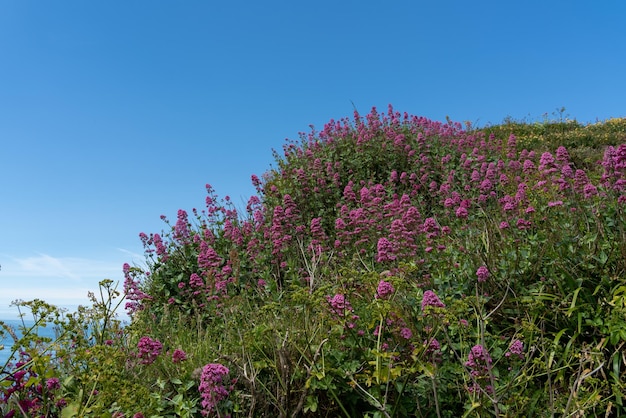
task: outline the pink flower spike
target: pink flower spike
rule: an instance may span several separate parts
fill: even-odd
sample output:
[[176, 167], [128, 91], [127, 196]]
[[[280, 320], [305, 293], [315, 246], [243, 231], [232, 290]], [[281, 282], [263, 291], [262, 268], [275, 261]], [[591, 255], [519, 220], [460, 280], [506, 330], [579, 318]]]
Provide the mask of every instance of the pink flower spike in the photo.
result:
[[489, 276], [490, 274], [486, 266], [482, 266], [477, 269], [476, 273], [479, 282], [485, 282]]
[[424, 310], [428, 307], [432, 307], [445, 308], [445, 305], [432, 290], [428, 290], [424, 292], [423, 298], [421, 304], [422, 310]]
[[388, 299], [388, 297], [392, 295], [395, 291], [395, 290], [392, 284], [388, 282], [384, 281], [381, 280], [378, 285], [377, 292], [377, 297], [381, 299]]

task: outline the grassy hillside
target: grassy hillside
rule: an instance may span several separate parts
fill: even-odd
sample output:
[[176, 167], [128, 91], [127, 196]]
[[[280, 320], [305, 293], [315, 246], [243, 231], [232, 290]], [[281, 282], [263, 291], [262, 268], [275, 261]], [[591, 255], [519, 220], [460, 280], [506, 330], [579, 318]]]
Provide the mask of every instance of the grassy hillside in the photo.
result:
[[141, 234], [146, 251], [146, 267], [125, 265], [124, 302], [133, 322], [123, 329], [113, 316], [118, 295], [111, 282], [104, 281], [92, 307], [64, 317], [41, 300], [23, 304], [43, 320], [56, 321], [61, 332], [57, 341], [37, 341], [36, 335], [22, 343], [24, 353], [2, 369], [0, 412], [59, 416], [245, 416], [448, 417], [471, 416], [620, 416], [626, 413], [623, 396], [626, 386], [626, 171], [626, 118], [586, 125], [562, 118], [533, 123], [512, 121], [479, 129], [450, 121], [436, 122], [390, 109], [338, 120], [287, 143], [275, 153], [276, 167], [252, 181], [258, 192], [243, 209], [236, 208], [228, 197], [219, 199], [208, 184], [203, 210], [180, 211], [165, 234]]

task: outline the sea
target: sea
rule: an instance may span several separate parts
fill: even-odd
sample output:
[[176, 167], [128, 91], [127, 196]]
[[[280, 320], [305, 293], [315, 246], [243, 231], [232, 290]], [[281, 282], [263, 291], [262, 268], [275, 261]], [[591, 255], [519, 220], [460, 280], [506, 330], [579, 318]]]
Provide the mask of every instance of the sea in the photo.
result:
[[[4, 328], [0, 326], [0, 370], [9, 360], [13, 351], [14, 342], [12, 336], [4, 330]], [[31, 320], [24, 320], [23, 322], [19, 319], [0, 319], [0, 321], [9, 326], [15, 333], [19, 339], [22, 335], [23, 326], [25, 326], [27, 330], [34, 326], [35, 322]], [[55, 331], [54, 326], [49, 324], [47, 327], [43, 327], [39, 326], [31, 331], [42, 337], [48, 337], [54, 339], [55, 337]]]

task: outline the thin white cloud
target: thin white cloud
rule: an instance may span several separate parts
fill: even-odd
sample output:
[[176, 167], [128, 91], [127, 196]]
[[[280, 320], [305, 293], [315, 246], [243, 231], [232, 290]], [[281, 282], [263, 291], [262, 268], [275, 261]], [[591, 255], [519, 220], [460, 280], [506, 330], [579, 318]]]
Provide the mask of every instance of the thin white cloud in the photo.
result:
[[98, 278], [103, 279], [117, 277], [121, 276], [122, 266], [120, 262], [103, 261], [83, 258], [63, 257], [54, 257], [47, 254], [37, 254], [36, 256], [22, 257], [8, 257], [8, 260], [3, 262], [2, 271], [2, 277], [9, 279], [17, 279], [28, 278], [36, 280], [50, 278], [63, 279], [75, 283], [79, 283], [87, 279]]
[[145, 264], [145, 260], [146, 258], [144, 254], [141, 254], [121, 248], [116, 249], [130, 257], [129, 258], [127, 262], [132, 265], [143, 265]]
[[19, 276], [55, 277], [70, 279], [74, 281], [80, 281], [80, 276], [73, 271], [79, 261], [75, 259], [67, 259], [55, 258], [46, 254], [40, 254], [35, 257], [20, 258], [14, 259], [18, 267], [16, 271]]

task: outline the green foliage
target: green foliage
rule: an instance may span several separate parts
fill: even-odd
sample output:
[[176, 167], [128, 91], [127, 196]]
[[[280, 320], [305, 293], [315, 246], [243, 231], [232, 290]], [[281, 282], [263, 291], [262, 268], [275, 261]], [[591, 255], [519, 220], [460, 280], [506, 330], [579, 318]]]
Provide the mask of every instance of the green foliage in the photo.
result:
[[[106, 280], [92, 306], [64, 316], [41, 301], [24, 304], [43, 322], [54, 323], [60, 331], [57, 341], [40, 341], [29, 332], [18, 345], [28, 350], [28, 361], [17, 367], [5, 365], [0, 377], [4, 393], [16, 385], [12, 376], [21, 367], [30, 370], [25, 383], [1, 405], [3, 414], [13, 409], [24, 392], [47, 402], [50, 416], [165, 416], [169, 417], [226, 416], [465, 417], [502, 416], [624, 416], [626, 320], [626, 240], [623, 181], [626, 171], [624, 118], [586, 126], [564, 118], [562, 109], [557, 120], [532, 123], [510, 121], [478, 130], [452, 122], [438, 123], [391, 110], [328, 123], [323, 129], [287, 143], [275, 169], [255, 183], [259, 191], [242, 215], [227, 198], [219, 201], [209, 186], [206, 209], [189, 221], [183, 210], [167, 234], [143, 235], [148, 268], [125, 266], [125, 294], [132, 320], [125, 328], [114, 318], [118, 294]], [[60, 377], [60, 387], [46, 396], [28, 390], [54, 376]]]

